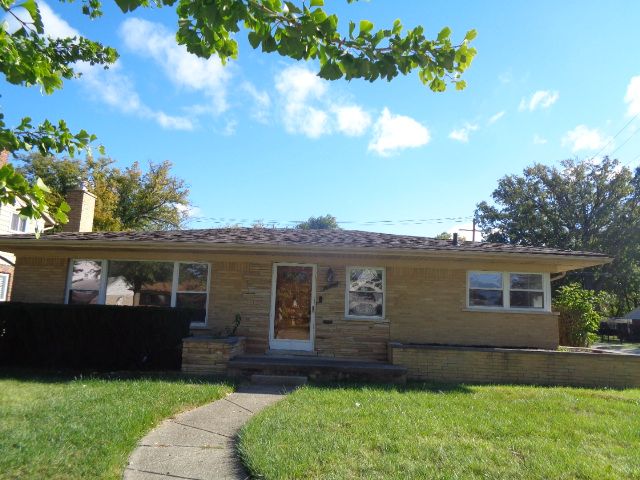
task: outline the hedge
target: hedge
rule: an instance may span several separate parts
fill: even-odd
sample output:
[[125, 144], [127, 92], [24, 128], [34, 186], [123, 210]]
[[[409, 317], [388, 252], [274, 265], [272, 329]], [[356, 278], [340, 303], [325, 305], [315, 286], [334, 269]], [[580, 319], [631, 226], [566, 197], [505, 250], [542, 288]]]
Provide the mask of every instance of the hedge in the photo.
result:
[[173, 308], [87, 305], [35, 304], [10, 302], [0, 304], [0, 365], [10, 366], [108, 371], [117, 370], [154, 370], [179, 369], [181, 364], [182, 339], [189, 335], [189, 326], [193, 314], [190, 310]]

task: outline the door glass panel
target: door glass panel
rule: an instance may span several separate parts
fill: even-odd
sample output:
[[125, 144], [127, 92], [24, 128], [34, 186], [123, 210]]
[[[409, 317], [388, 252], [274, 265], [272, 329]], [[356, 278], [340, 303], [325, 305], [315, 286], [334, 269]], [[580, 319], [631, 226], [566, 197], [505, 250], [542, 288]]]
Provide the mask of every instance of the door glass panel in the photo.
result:
[[309, 341], [310, 337], [313, 267], [291, 266], [278, 266], [277, 270], [274, 324], [274, 339], [285, 340]]

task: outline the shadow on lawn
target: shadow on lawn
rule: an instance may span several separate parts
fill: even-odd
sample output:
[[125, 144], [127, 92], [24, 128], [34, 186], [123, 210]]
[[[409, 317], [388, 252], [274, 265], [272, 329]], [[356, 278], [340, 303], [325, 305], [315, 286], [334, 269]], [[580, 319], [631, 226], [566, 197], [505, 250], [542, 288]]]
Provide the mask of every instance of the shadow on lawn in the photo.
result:
[[161, 372], [143, 371], [100, 372], [90, 371], [82, 371], [51, 369], [35, 369], [11, 367], [0, 367], [0, 380], [17, 380], [23, 382], [52, 383], [67, 383], [75, 381], [92, 379], [109, 381], [140, 380], [164, 382], [210, 384], [226, 384], [230, 386], [238, 385], [233, 380], [219, 376], [193, 376], [185, 375], [178, 371], [165, 371]]

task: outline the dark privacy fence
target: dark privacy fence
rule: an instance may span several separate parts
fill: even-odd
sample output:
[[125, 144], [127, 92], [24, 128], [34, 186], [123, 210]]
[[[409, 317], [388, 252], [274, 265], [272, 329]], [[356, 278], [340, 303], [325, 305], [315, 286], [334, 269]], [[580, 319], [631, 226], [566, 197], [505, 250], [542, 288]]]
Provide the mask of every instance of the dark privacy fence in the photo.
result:
[[0, 365], [45, 368], [63, 368], [85, 370], [140, 370], [179, 369], [181, 362], [182, 339], [188, 335], [193, 312], [187, 309], [152, 307], [143, 307], [14, 303], [0, 303]]

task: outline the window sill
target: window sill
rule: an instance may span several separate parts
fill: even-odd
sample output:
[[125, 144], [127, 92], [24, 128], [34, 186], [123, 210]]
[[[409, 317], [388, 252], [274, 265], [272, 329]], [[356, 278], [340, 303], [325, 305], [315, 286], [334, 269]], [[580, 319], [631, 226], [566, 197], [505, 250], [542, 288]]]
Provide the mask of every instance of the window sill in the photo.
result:
[[380, 323], [389, 323], [389, 320], [385, 318], [376, 317], [356, 316], [345, 316], [344, 319], [346, 321], [362, 321]]
[[523, 309], [517, 309], [495, 308], [483, 308], [479, 307], [475, 308], [472, 307], [462, 308], [462, 311], [469, 312], [501, 313], [517, 314], [542, 315], [551, 315], [558, 316], [560, 313], [545, 310]]

